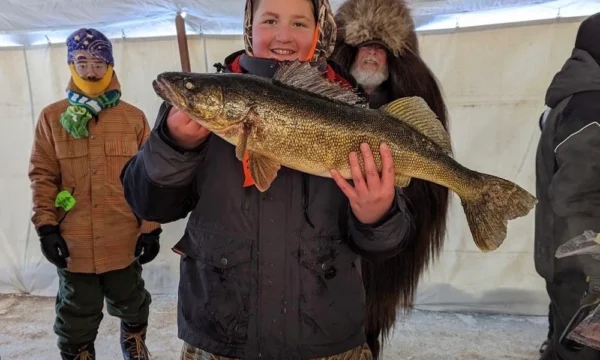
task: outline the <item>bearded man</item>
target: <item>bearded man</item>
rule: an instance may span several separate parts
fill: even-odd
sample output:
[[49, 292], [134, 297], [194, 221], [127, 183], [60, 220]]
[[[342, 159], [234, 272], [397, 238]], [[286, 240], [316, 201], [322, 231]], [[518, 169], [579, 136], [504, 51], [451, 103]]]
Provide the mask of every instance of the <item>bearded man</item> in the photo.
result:
[[[404, 0], [348, 0], [340, 6], [335, 17], [338, 28], [337, 42], [332, 59], [352, 74], [367, 95], [370, 107], [378, 108], [398, 98], [412, 96], [422, 97], [436, 114], [444, 127], [448, 131], [447, 112], [436, 78], [420, 56], [413, 18]], [[403, 190], [414, 211], [417, 231], [407, 243], [405, 251], [390, 259], [380, 263], [363, 261], [362, 270], [367, 299], [367, 309], [366, 330], [368, 342], [375, 357], [380, 353], [379, 335], [386, 339], [395, 322], [398, 308], [408, 311], [412, 306], [420, 277], [428, 265], [439, 255], [445, 235], [449, 193], [445, 187], [418, 179], [412, 179], [411, 184]]]
[[143, 221], [136, 216], [125, 200], [119, 176], [124, 165], [138, 150], [150, 135], [149, 125], [143, 111], [121, 100], [120, 84], [115, 73], [111, 42], [95, 29], [79, 29], [67, 38], [67, 61], [71, 75], [65, 98], [47, 106], [42, 110], [35, 129], [29, 174], [33, 196], [33, 223], [39, 236], [42, 253], [57, 269], [59, 279], [54, 330], [58, 337], [57, 343], [62, 359], [95, 359], [94, 344], [103, 315], [104, 298], [106, 298], [108, 313], [121, 319], [121, 346], [124, 359], [148, 359], [149, 355], [145, 342], [151, 296], [145, 288], [141, 265], [153, 260], [159, 252], [160, 224]]

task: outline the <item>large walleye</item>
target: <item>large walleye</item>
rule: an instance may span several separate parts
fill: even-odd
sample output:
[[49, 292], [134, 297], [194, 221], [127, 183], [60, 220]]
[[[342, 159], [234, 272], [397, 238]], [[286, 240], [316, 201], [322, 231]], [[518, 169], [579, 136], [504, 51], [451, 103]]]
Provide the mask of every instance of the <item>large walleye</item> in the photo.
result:
[[[366, 142], [375, 150], [383, 142], [388, 144], [393, 155], [396, 175], [395, 182], [398, 187], [406, 187], [414, 177], [437, 183], [450, 189], [460, 197], [475, 244], [483, 251], [493, 250], [500, 246], [506, 237], [507, 221], [524, 216], [535, 206], [536, 200], [531, 194], [512, 182], [466, 168], [453, 159], [449, 137], [435, 115], [421, 98], [411, 97], [398, 99], [377, 110], [366, 108], [360, 105], [362, 99], [352, 90], [324, 79], [317, 69], [307, 63], [294, 62], [281, 64], [273, 79], [241, 74], [210, 74], [170, 72], [161, 73], [153, 83], [156, 93], [166, 101], [189, 115], [213, 133], [236, 146], [236, 155], [241, 162], [245, 153], [249, 153], [249, 168], [257, 188], [261, 191], [267, 191], [281, 166], [318, 176], [331, 177], [329, 169], [336, 169], [347, 179], [352, 179], [348, 158], [350, 152], [359, 150], [360, 143]], [[373, 154], [377, 166], [381, 171], [381, 158], [377, 150]]]

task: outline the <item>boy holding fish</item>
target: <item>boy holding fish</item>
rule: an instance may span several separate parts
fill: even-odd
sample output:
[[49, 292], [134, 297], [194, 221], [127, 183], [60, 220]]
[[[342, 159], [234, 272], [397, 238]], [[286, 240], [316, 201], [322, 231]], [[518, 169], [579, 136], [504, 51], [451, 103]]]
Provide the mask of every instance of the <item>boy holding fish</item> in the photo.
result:
[[[360, 272], [361, 261], [379, 261], [395, 255], [403, 249], [405, 239], [414, 231], [413, 218], [402, 192], [394, 186], [394, 166], [389, 148], [383, 144], [379, 150], [383, 167], [381, 175], [377, 171], [373, 154], [368, 146], [361, 146], [361, 158], [353, 151], [348, 157], [353, 179], [352, 186], [336, 171], [332, 171], [333, 180], [281, 167], [265, 192], [257, 190], [264, 183], [260, 173], [250, 171], [260, 160], [233, 146], [166, 102], [161, 108], [155, 127], [146, 145], [124, 168], [122, 179], [127, 199], [136, 213], [144, 219], [165, 223], [189, 216], [185, 234], [173, 250], [181, 255], [181, 271], [178, 314], [179, 337], [183, 340], [182, 359], [329, 359], [366, 360], [372, 358], [364, 333], [365, 295]], [[250, 0], [246, 3], [244, 31], [245, 49], [229, 56], [225, 61], [226, 72], [250, 74], [266, 78], [273, 77], [281, 61], [294, 60], [309, 61], [320, 69], [327, 79], [354, 87], [353, 79], [327, 60], [335, 43], [336, 27], [328, 0]], [[366, 170], [366, 177], [361, 173], [361, 162]]]

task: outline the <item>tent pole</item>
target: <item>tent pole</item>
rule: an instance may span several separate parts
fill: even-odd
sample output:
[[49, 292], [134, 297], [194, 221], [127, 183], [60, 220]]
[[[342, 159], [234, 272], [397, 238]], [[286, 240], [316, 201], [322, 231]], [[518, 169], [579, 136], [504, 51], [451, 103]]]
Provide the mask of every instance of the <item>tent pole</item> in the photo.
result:
[[187, 38], [185, 27], [185, 21], [180, 12], [178, 12], [175, 20], [176, 24], [177, 36], [181, 63], [182, 71], [186, 72], [190, 72], [191, 70]]

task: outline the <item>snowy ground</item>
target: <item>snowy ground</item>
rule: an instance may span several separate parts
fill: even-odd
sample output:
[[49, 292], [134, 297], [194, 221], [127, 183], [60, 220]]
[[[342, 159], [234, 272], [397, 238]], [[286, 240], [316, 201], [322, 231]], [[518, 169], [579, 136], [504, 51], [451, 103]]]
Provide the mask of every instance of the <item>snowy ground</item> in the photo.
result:
[[[383, 360], [537, 360], [539, 347], [547, 332], [546, 317], [517, 317], [414, 311], [411, 317], [400, 322], [390, 342], [385, 349]], [[0, 297], [0, 360], [38, 359], [59, 359], [52, 328], [54, 317], [54, 298], [48, 298], [10, 295]], [[156, 360], [178, 360], [181, 344], [176, 335], [176, 296], [154, 296], [151, 312], [151, 325], [148, 336], [148, 345]], [[96, 344], [98, 359], [122, 360], [118, 340], [118, 320], [105, 313], [105, 317], [100, 328], [100, 333]]]

